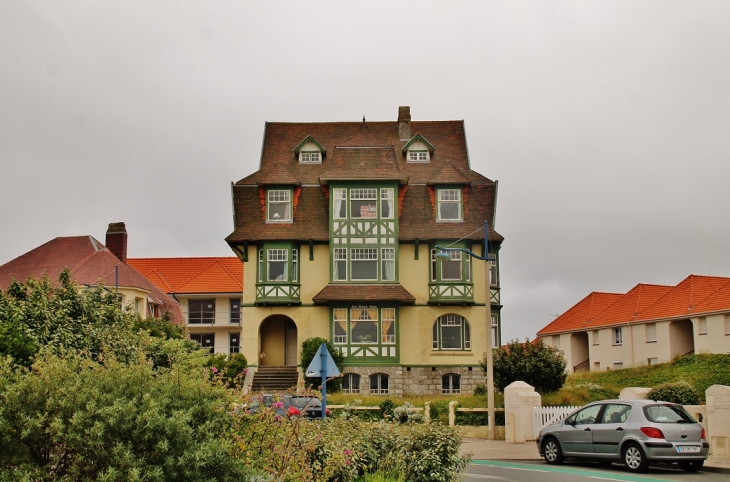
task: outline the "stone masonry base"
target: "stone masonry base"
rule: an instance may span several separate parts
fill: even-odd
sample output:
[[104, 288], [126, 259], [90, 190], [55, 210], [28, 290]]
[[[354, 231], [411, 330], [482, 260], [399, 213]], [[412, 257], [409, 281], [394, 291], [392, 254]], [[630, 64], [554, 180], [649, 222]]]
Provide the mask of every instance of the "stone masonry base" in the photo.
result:
[[370, 375], [379, 373], [388, 375], [388, 395], [392, 396], [421, 395], [433, 395], [442, 393], [442, 376], [448, 374], [455, 374], [460, 376], [460, 394], [473, 394], [475, 386], [479, 384], [486, 385], [486, 378], [481, 367], [437, 367], [377, 366], [375, 367], [345, 367], [342, 374], [354, 373], [360, 375], [360, 395], [370, 395]]

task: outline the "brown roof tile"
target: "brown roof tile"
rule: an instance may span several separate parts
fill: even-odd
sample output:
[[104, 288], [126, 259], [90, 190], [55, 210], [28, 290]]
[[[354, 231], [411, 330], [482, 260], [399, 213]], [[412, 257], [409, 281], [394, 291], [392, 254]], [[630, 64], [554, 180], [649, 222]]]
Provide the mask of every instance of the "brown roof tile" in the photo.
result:
[[471, 180], [466, 176], [464, 172], [456, 168], [452, 163], [447, 161], [439, 172], [432, 178], [428, 182], [429, 185], [446, 184], [456, 184], [467, 185], [471, 184]]
[[413, 304], [415, 301], [415, 297], [399, 284], [364, 284], [360, 285], [354, 284], [341, 285], [333, 284], [329, 284], [313, 298], [314, 303], [320, 304], [324, 304], [332, 302], [362, 302], [371, 300], [374, 301], [391, 301], [398, 302], [402, 304]]

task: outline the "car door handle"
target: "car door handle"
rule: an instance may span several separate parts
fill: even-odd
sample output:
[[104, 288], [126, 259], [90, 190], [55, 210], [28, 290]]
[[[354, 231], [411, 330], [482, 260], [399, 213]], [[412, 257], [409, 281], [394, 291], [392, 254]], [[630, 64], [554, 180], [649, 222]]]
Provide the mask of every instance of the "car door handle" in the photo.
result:
[[589, 431], [593, 430], [589, 427], [588, 427], [583, 430], [585, 431]]
[[614, 430], [618, 431], [622, 431], [625, 429], [622, 427], [618, 427]]

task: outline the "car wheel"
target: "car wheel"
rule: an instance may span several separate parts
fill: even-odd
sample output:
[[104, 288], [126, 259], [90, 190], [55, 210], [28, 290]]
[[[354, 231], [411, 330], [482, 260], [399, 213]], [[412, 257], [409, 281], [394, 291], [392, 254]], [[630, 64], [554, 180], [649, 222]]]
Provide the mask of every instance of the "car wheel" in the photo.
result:
[[563, 463], [564, 459], [560, 446], [558, 442], [555, 438], [547, 438], [543, 443], [543, 456], [545, 460], [548, 464], [557, 465]]
[[702, 468], [704, 464], [704, 460], [694, 460], [692, 461], [682, 461], [678, 463], [681, 469], [688, 472], [697, 472]]
[[648, 467], [648, 462], [644, 453], [640, 446], [635, 443], [628, 443], [623, 450], [623, 460], [628, 470], [634, 472], [645, 472]]

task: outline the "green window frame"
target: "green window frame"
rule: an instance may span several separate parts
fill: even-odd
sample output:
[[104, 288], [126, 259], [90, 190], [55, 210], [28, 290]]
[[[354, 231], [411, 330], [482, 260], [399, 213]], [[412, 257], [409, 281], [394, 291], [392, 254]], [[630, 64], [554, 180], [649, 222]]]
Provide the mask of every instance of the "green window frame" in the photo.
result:
[[[433, 248], [431, 250], [431, 282], [450, 282], [454, 283], [459, 282], [471, 282], [471, 255], [460, 251], [444, 251], [450, 258], [449, 260], [443, 259], [439, 259], [435, 256], [441, 251]], [[449, 246], [463, 248], [466, 246], [460, 245]]]
[[332, 219], [395, 219], [397, 215], [397, 205], [395, 195], [396, 190], [392, 187], [333, 187], [332, 192]]
[[258, 262], [258, 283], [297, 283], [299, 278], [299, 251], [290, 245], [284, 244], [268, 244], [259, 249]]
[[471, 334], [470, 325], [467, 319], [457, 314], [451, 313], [440, 316], [434, 323], [433, 328], [432, 349], [436, 351], [471, 351]]
[[332, 340], [334, 345], [374, 345], [395, 346], [397, 339], [397, 329], [396, 308], [392, 307], [372, 307], [332, 308]]

